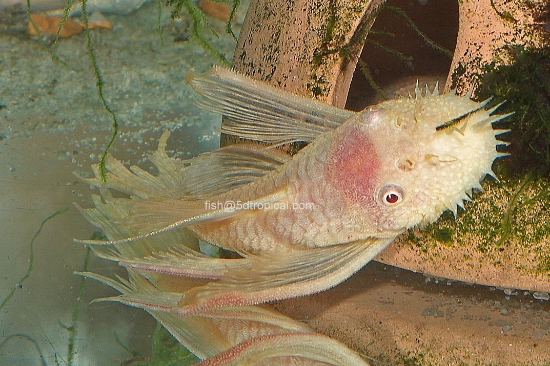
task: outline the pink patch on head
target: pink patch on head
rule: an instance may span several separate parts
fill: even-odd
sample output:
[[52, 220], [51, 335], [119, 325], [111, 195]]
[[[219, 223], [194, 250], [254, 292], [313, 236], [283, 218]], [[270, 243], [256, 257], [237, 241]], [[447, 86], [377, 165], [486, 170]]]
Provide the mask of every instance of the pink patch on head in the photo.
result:
[[329, 180], [347, 196], [350, 200], [363, 204], [372, 199], [374, 195], [373, 193], [377, 183], [377, 174], [380, 168], [380, 162], [374, 145], [371, 138], [367, 132], [358, 125], [351, 124], [345, 127], [338, 135], [333, 142], [328, 156], [327, 169]]

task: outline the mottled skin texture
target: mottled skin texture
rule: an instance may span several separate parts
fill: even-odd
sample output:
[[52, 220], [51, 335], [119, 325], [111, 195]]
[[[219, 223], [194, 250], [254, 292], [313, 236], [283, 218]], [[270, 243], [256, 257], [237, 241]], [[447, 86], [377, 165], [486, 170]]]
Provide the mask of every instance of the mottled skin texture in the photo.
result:
[[[213, 200], [240, 202], [252, 201], [273, 194], [282, 193], [282, 197], [274, 202], [285, 209], [247, 210], [237, 216], [218, 222], [192, 226], [192, 230], [204, 240], [214, 243], [230, 243], [230, 249], [241, 251], [256, 252], [293, 248], [301, 249], [340, 244], [379, 235], [383, 237], [388, 235], [379, 227], [368, 212], [376, 208], [375, 195], [378, 161], [377, 153], [369, 135], [373, 133], [370, 123], [371, 118], [379, 113], [367, 111], [359, 115], [340, 129], [327, 133], [301, 151], [279, 171], [275, 171], [248, 185], [214, 198]], [[365, 165], [365, 156], [369, 157]]]

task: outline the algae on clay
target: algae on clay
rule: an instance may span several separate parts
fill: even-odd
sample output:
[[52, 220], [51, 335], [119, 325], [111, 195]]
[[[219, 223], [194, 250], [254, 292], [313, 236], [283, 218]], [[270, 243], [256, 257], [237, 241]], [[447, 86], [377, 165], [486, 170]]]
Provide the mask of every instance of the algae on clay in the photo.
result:
[[453, 248], [462, 247], [463, 262], [476, 261], [482, 258], [496, 266], [504, 266], [503, 257], [512, 261], [516, 269], [534, 274], [547, 274], [550, 278], [550, 248], [545, 244], [550, 237], [550, 202], [549, 198], [550, 186], [548, 179], [528, 177], [525, 181], [509, 179], [498, 182], [492, 182], [484, 186], [486, 193], [475, 197], [474, 201], [466, 204], [466, 210], [459, 213], [456, 219], [448, 212], [436, 223], [428, 226], [422, 233], [413, 230], [409, 236], [414, 238], [417, 246], [431, 257], [437, 257], [444, 252], [443, 248]]
[[498, 110], [504, 113], [515, 111], [514, 115], [501, 125], [509, 126], [511, 132], [505, 136], [504, 140], [510, 142], [510, 146], [505, 149], [512, 155], [507, 158], [501, 173], [507, 175], [523, 175], [531, 171], [538, 175], [547, 177], [550, 172], [550, 47], [538, 49], [526, 49], [522, 47], [509, 47], [508, 52], [513, 60], [513, 64], [495, 66], [494, 63], [488, 66], [478, 94], [481, 99], [494, 96], [494, 100], [507, 102]]

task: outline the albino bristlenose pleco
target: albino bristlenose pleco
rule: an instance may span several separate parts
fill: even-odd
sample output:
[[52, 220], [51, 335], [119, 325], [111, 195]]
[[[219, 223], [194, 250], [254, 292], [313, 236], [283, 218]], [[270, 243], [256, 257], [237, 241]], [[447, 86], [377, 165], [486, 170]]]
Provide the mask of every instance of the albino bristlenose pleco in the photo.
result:
[[[110, 299], [146, 309], [161, 322], [175, 337], [200, 358], [223, 360], [252, 360], [264, 351], [262, 360], [285, 356], [331, 363], [334, 359], [349, 365], [365, 363], [360, 357], [326, 337], [317, 338], [307, 326], [255, 304], [310, 294], [328, 289], [343, 281], [362, 267], [407, 229], [435, 221], [447, 209], [457, 215], [457, 210], [487, 174], [492, 175], [493, 160], [507, 154], [497, 151], [498, 135], [508, 130], [493, 129], [493, 124], [508, 115], [493, 115], [497, 107], [485, 109], [488, 101], [479, 103], [453, 92], [440, 95], [436, 86], [432, 92], [417, 87], [415, 95], [387, 101], [358, 112], [343, 110], [312, 100], [290, 94], [226, 69], [214, 68], [206, 74], [188, 77], [189, 83], [202, 97], [197, 104], [229, 117], [221, 132], [261, 142], [230, 146], [184, 161], [169, 157], [165, 151], [168, 132], [161, 137], [158, 150], [149, 157], [159, 174], [151, 174], [137, 167], [128, 168], [111, 156], [106, 160], [107, 182], [100, 181], [100, 166], [94, 166], [95, 178], [86, 181], [100, 188], [100, 195], [94, 195], [95, 208], [80, 209], [86, 217], [105, 232], [108, 241], [81, 241], [90, 244], [97, 255], [117, 261], [129, 270], [129, 280], [116, 281], [90, 273], [85, 273], [120, 290], [121, 295]], [[211, 258], [200, 251], [199, 240], [237, 253], [239, 258]], [[297, 140], [310, 143], [293, 156], [286, 155], [277, 147]], [[284, 349], [268, 357], [265, 349]], [[112, 189], [126, 194], [111, 195]]]

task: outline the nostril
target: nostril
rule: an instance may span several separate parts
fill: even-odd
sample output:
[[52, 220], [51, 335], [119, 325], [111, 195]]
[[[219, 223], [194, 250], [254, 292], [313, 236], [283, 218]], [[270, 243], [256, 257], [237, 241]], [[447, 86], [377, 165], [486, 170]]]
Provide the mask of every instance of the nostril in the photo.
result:
[[397, 168], [401, 170], [406, 172], [411, 171], [413, 170], [415, 166], [415, 162], [412, 158], [407, 156], [402, 156], [397, 162]]

